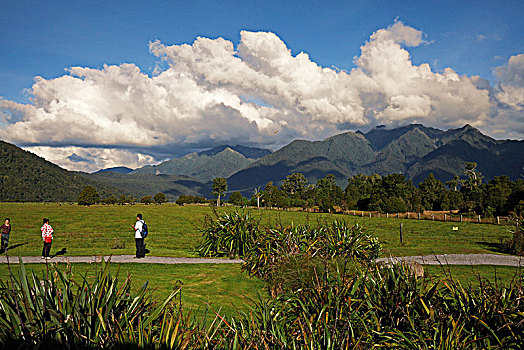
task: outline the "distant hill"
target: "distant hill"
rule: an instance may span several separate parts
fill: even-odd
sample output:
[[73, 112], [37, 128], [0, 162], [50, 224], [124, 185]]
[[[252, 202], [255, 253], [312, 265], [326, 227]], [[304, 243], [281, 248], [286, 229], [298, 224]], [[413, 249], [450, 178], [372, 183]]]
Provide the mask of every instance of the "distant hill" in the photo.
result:
[[61, 168], [30, 152], [23, 150], [16, 146], [0, 140], [0, 201], [32, 201], [36, 202], [45, 201], [49, 202], [70, 201], [76, 201], [79, 194], [85, 186], [90, 185], [96, 188], [102, 195], [117, 194], [119, 190], [90, 179], [86, 178], [82, 173], [71, 172]]
[[113, 172], [103, 172], [94, 174], [85, 174], [85, 176], [92, 180], [119, 189], [124, 195], [134, 195], [139, 201], [143, 196], [150, 195], [154, 195], [160, 192], [164, 193], [167, 197], [169, 201], [175, 201], [181, 194], [190, 195], [211, 197], [211, 189], [210, 185], [201, 183], [192, 178], [184, 176], [173, 175], [137, 174], [121, 174]]
[[113, 168], [102, 169], [95, 172], [92, 174], [96, 174], [106, 172], [112, 172], [122, 174], [127, 174], [133, 171], [133, 169], [125, 167], [111, 167]]
[[227, 146], [222, 146], [198, 153], [191, 153], [179, 158], [176, 158], [166, 161], [154, 166], [146, 166], [132, 171], [131, 174], [159, 174], [189, 176], [203, 183], [211, 181], [216, 177], [228, 177], [252, 163], [257, 159], [272, 152], [256, 148], [251, 148], [237, 145], [233, 147]]
[[313, 142], [297, 140], [271, 154], [264, 157], [231, 176], [228, 180], [230, 191], [239, 190], [249, 192], [255, 187], [263, 187], [269, 180], [278, 183], [291, 173], [302, 172], [311, 184], [328, 174], [334, 174], [337, 178], [337, 183], [344, 188], [348, 177], [359, 173], [384, 175], [394, 173], [403, 173], [416, 184], [425, 178], [431, 172], [442, 181], [450, 180], [455, 174], [462, 175], [465, 162], [477, 162], [477, 168], [487, 180], [499, 175], [508, 175], [511, 179], [524, 178], [524, 141], [496, 140], [484, 135], [478, 130], [469, 125], [456, 129], [445, 131], [416, 124], [393, 129], [388, 129], [381, 127], [372, 130], [365, 134], [361, 132], [348, 132], [334, 136], [322, 141]]

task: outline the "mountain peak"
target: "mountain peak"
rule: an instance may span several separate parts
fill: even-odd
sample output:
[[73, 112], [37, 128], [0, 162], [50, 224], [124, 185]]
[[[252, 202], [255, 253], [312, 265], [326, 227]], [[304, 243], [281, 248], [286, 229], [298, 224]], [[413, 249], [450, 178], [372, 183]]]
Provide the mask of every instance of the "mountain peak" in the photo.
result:
[[399, 138], [403, 135], [416, 129], [425, 134], [431, 139], [435, 139], [445, 132], [438, 129], [430, 128], [425, 126], [421, 124], [411, 124], [392, 129], [390, 129], [380, 126], [376, 128], [369, 131], [368, 133], [364, 134], [365, 138], [368, 140], [375, 150], [380, 151], [388, 145], [393, 141]]
[[228, 145], [222, 145], [208, 150], [199, 152], [198, 155], [200, 156], [202, 155], [213, 156], [223, 151], [228, 148], [239, 153], [245, 157], [249, 159], [257, 159], [261, 158], [266, 155], [272, 152], [266, 149], [250, 147], [239, 145], [234, 146]]

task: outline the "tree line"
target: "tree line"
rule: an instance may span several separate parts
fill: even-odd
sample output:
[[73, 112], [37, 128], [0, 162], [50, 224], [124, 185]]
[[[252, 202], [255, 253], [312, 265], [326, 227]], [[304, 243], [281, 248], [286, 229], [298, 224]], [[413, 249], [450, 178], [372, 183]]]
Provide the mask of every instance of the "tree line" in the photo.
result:
[[[472, 213], [485, 216], [499, 216], [511, 214], [522, 215], [524, 211], [524, 180], [511, 181], [508, 176], [498, 176], [485, 183], [482, 176], [476, 169], [476, 163], [468, 162], [465, 166], [462, 179], [458, 174], [445, 183], [435, 178], [432, 173], [416, 186], [402, 174], [397, 173], [381, 176], [377, 174], [369, 175], [360, 174], [350, 177], [344, 190], [335, 184], [335, 175], [328, 175], [318, 180], [316, 184], [309, 184], [303, 173], [294, 173], [287, 176], [279, 186], [270, 181], [261, 189], [256, 189], [249, 200], [237, 192], [230, 193], [229, 202], [238, 205], [243, 205], [288, 208], [299, 207], [327, 212], [339, 210], [352, 210], [377, 211], [386, 213], [434, 211], [458, 210], [462, 213]], [[227, 185], [221, 187], [221, 196], [227, 189]], [[219, 198], [217, 190], [214, 190], [215, 197]]]
[[[85, 186], [78, 196], [77, 203], [80, 205], [107, 204], [133, 204], [137, 202], [137, 198], [131, 195], [127, 196], [123, 195], [118, 196], [112, 195], [102, 199], [96, 189], [92, 186]], [[158, 193], [153, 196], [149, 195], [143, 196], [140, 201], [140, 202], [145, 204], [149, 204], [153, 203], [160, 204], [167, 202], [167, 196], [163, 193]]]
[[[512, 180], [507, 176], [497, 176], [486, 183], [476, 168], [478, 164], [471, 162], [466, 162], [462, 176], [456, 175], [445, 183], [439, 180], [431, 173], [416, 186], [402, 174], [396, 173], [383, 176], [377, 174], [369, 175], [360, 174], [349, 177], [345, 190], [336, 184], [334, 175], [329, 174], [319, 180], [314, 184], [310, 184], [303, 173], [294, 173], [289, 175], [278, 185], [270, 181], [262, 188], [255, 188], [251, 198], [247, 198], [237, 191], [230, 193], [228, 203], [240, 206], [273, 207], [284, 208], [299, 207], [326, 212], [345, 210], [376, 211], [386, 213], [391, 213], [457, 210], [462, 213], [486, 216], [524, 215], [524, 179]], [[99, 203], [106, 204], [123, 204], [138, 202], [137, 198], [123, 195], [119, 197], [112, 195], [102, 200], [93, 186], [86, 186], [78, 197], [78, 204], [87, 205]], [[225, 178], [218, 177], [213, 180], [211, 193], [216, 199], [216, 205], [221, 206], [221, 200], [227, 197], [228, 184]], [[213, 202], [199, 196], [182, 195], [177, 199], [176, 204], [201, 203]], [[147, 204], [168, 202], [164, 193], [158, 193], [153, 196], [149, 195], [141, 198], [140, 202]]]

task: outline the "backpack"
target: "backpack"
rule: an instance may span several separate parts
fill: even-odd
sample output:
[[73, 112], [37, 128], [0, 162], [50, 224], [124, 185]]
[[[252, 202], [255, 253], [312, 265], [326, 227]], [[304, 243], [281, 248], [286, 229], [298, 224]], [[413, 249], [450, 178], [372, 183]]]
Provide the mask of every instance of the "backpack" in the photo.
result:
[[146, 223], [142, 219], [142, 228], [140, 233], [142, 237], [143, 238], [147, 237], [148, 233], [148, 228]]

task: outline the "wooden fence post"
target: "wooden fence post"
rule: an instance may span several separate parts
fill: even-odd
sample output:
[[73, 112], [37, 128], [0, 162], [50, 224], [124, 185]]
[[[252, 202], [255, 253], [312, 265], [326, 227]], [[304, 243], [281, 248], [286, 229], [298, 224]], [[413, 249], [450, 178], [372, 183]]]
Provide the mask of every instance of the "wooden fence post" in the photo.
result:
[[434, 221], [434, 214], [431, 214], [432, 221]]
[[372, 217], [372, 213], [370, 211], [369, 213], [369, 217], [371, 218]]
[[420, 220], [420, 211], [418, 214], [418, 220]]
[[478, 223], [481, 223], [481, 217], [482, 216], [478, 215]]
[[447, 214], [444, 214], [444, 222], [447, 222]]
[[400, 223], [400, 243], [403, 244], [403, 223]]
[[463, 217], [461, 213], [460, 217], [460, 221], [462, 224], [463, 220]]
[[496, 217], [497, 225], [500, 225], [500, 217], [498, 216]]

